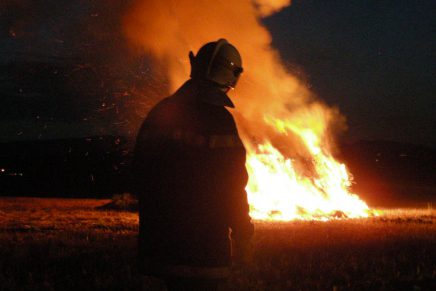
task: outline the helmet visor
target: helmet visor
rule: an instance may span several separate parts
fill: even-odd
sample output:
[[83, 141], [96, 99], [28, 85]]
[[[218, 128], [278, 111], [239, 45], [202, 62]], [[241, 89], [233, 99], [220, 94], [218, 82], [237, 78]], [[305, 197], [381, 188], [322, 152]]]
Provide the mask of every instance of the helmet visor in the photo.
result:
[[220, 58], [216, 60], [214, 65], [215, 65], [227, 68], [228, 69], [232, 72], [235, 78], [238, 78], [242, 73], [243, 72], [243, 68], [240, 66], [239, 66], [233, 62], [230, 62], [225, 59]]

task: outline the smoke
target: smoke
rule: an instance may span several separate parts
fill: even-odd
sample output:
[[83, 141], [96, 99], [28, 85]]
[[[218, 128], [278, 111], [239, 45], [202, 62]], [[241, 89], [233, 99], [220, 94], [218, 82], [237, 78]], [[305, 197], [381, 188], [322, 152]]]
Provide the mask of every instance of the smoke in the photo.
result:
[[285, 7], [290, 5], [291, 4], [291, 0], [254, 0], [254, 2], [257, 7], [259, 14], [263, 17], [268, 16], [275, 13], [279, 11]]
[[295, 155], [308, 156], [308, 150], [298, 135], [291, 132], [284, 134], [271, 125], [266, 119], [289, 120], [295, 128], [302, 129], [309, 128], [320, 138], [324, 147], [331, 148], [331, 132], [343, 127], [344, 121], [336, 109], [331, 109], [318, 100], [308, 89], [306, 85], [286, 70], [277, 51], [271, 45], [271, 35], [259, 20], [291, 4], [289, 0], [243, 0], [235, 1], [219, 0], [215, 1], [197, 0], [174, 1], [168, 0], [135, 0], [125, 16], [123, 22], [124, 32], [131, 43], [153, 57], [155, 69], [165, 71], [169, 78], [171, 93], [189, 77], [190, 67], [188, 57], [189, 50], [196, 52], [204, 43], [224, 38], [237, 47], [242, 54], [244, 71], [236, 88], [230, 95], [236, 106], [234, 113], [238, 127], [246, 146], [256, 143], [269, 141], [287, 155]]

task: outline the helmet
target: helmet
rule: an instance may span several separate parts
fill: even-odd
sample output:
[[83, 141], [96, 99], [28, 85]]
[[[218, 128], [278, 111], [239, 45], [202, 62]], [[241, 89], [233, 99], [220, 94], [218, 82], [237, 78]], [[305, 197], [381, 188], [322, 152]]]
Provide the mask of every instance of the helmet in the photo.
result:
[[220, 39], [217, 41], [207, 43], [201, 47], [196, 56], [195, 57], [192, 51], [189, 54], [191, 66], [191, 79], [204, 79], [212, 81], [222, 87], [234, 88], [238, 80], [240, 75], [243, 71], [242, 64], [242, 60], [238, 50], [225, 39]]

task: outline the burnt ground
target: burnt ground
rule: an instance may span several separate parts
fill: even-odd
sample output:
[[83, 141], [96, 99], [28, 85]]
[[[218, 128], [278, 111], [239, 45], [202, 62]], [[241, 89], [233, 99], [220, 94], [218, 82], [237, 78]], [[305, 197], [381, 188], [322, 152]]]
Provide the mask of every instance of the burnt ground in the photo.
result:
[[[381, 216], [365, 219], [319, 222], [299, 221], [287, 223], [256, 223], [255, 228], [253, 261], [248, 265], [233, 270], [227, 287], [231, 290], [435, 290], [436, 274], [435, 256], [436, 228], [436, 215], [433, 209], [386, 210]], [[82, 199], [0, 198], [0, 290], [138, 290], [141, 284], [136, 267], [136, 241], [138, 218], [136, 212], [101, 210], [96, 210], [97, 206], [105, 205], [109, 200]], [[161, 290], [160, 281], [149, 280], [146, 290]]]

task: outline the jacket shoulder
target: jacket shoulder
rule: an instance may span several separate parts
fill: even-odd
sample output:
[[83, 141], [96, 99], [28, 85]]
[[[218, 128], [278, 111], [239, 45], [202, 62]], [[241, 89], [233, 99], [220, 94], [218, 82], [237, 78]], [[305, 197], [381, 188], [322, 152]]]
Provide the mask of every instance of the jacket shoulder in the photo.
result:
[[150, 110], [144, 122], [145, 125], [149, 125], [153, 127], [160, 128], [165, 128], [174, 125], [180, 117], [181, 113], [181, 109], [176, 103], [173, 97], [171, 96], [162, 100]]
[[146, 117], [145, 121], [151, 121], [157, 119], [159, 119], [163, 114], [164, 116], [165, 112], [169, 110], [173, 102], [171, 102], [172, 100], [171, 96], [169, 97], [167, 97], [158, 102], [149, 112]]
[[228, 130], [232, 131], [233, 132], [237, 132], [237, 130], [236, 123], [232, 114], [224, 107], [219, 107], [218, 109], [221, 121], [223, 126], [224, 127]]

